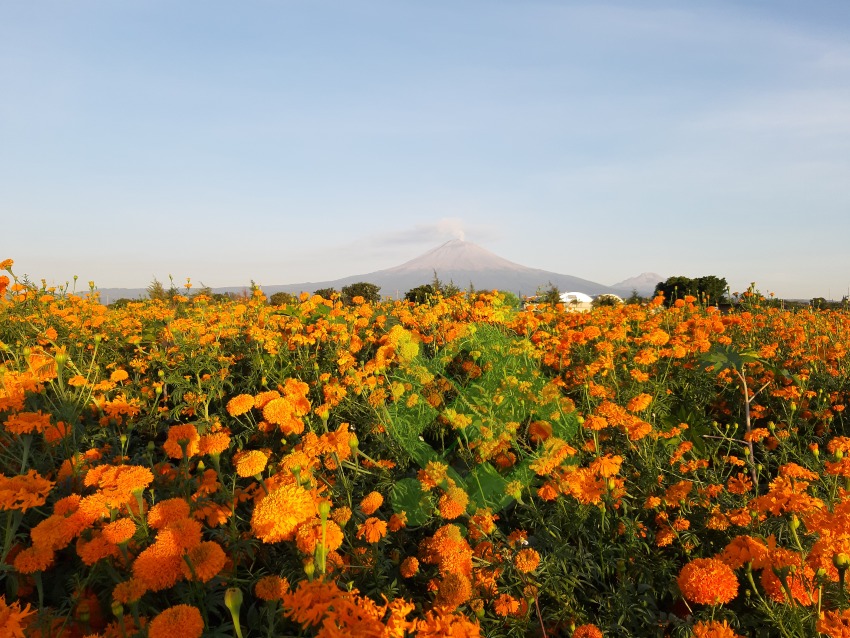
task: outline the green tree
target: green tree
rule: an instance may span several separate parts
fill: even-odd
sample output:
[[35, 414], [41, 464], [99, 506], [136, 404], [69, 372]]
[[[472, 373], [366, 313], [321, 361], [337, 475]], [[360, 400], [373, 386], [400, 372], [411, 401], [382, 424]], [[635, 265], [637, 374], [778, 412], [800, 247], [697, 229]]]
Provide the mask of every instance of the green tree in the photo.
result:
[[272, 294], [269, 299], [269, 304], [275, 306], [288, 305], [296, 302], [297, 298], [293, 295], [289, 293], [281, 291], [276, 293]]
[[359, 282], [343, 287], [341, 291], [343, 303], [347, 305], [353, 304], [353, 298], [360, 296], [368, 302], [375, 303], [380, 302], [380, 286], [366, 282]]
[[499, 294], [501, 295], [503, 303], [507, 306], [511, 308], [517, 309], [521, 307], [522, 303], [520, 299], [517, 295], [510, 291], [504, 290], [499, 290]]
[[595, 308], [596, 307], [617, 306], [624, 302], [615, 295], [609, 294], [603, 294], [595, 297], [593, 300], [591, 305]]
[[554, 307], [557, 304], [561, 303], [561, 293], [558, 287], [550, 282], [547, 289], [538, 289], [537, 293], [538, 301]]
[[728, 285], [725, 279], [711, 275], [697, 278], [690, 278], [683, 276], [677, 276], [669, 277], [666, 281], [656, 284], [655, 295], [663, 294], [666, 305], [670, 306], [677, 300], [689, 295], [694, 297], [701, 303], [708, 305], [715, 305], [725, 302]]
[[338, 294], [338, 291], [333, 288], [320, 288], [322, 289], [315, 290], [313, 294], [318, 295], [326, 299], [331, 300], [334, 296]]
[[423, 284], [407, 291], [404, 296], [405, 300], [418, 304], [425, 304], [430, 302], [431, 300], [437, 293], [432, 284]]
[[169, 299], [168, 293], [162, 283], [155, 277], [146, 289], [149, 299], [154, 300], [160, 300], [164, 301]]

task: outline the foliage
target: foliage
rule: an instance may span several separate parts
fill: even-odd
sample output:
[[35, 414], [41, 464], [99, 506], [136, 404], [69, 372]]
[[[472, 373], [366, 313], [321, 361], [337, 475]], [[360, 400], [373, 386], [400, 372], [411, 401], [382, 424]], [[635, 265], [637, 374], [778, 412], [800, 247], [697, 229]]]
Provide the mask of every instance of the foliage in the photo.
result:
[[271, 295], [269, 299], [269, 304], [276, 306], [287, 305], [297, 303], [298, 300], [296, 296], [289, 293], [283, 292], [278, 292]]
[[353, 305], [355, 297], [360, 297], [364, 300], [370, 303], [376, 303], [380, 301], [380, 286], [366, 282], [359, 282], [343, 287], [341, 291], [342, 300], [345, 305]]
[[711, 275], [695, 278], [690, 278], [682, 276], [672, 276], [663, 282], [659, 282], [655, 288], [655, 294], [664, 296], [665, 302], [668, 306], [688, 296], [693, 297], [701, 303], [707, 305], [715, 305], [726, 302], [728, 285], [725, 279]]
[[413, 303], [422, 304], [428, 303], [435, 298], [437, 292], [431, 284], [423, 284], [407, 291], [404, 296], [404, 299]]
[[340, 294], [333, 288], [322, 288], [315, 291], [314, 290], [314, 294], [324, 298], [325, 299], [330, 299], [334, 298], [334, 296]]

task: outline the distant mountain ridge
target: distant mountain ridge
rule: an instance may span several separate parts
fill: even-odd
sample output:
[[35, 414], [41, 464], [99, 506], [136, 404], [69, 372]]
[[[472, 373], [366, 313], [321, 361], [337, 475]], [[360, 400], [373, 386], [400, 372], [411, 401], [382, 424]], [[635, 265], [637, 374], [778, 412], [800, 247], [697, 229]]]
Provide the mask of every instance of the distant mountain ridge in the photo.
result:
[[666, 278], [656, 273], [648, 272], [644, 272], [639, 275], [627, 279], [612, 285], [612, 287], [629, 293], [636, 291], [642, 296], [649, 296], [653, 294], [657, 283], [665, 281]]
[[[354, 275], [334, 280], [277, 285], [260, 285], [267, 296], [280, 291], [295, 294], [327, 288], [338, 289], [357, 282], [368, 282], [381, 286], [381, 295], [401, 298], [410, 289], [432, 282], [435, 274], [444, 283], [452, 282], [462, 290], [472, 285], [477, 290], [507, 290], [522, 296], [531, 296], [539, 289], [554, 285], [563, 292], [576, 291], [591, 295], [610, 294], [629, 295], [635, 287], [642, 294], [645, 287], [628, 283], [646, 277], [657, 277], [652, 272], [609, 286], [578, 277], [527, 267], [505, 259], [473, 243], [454, 238], [398, 266], [363, 274]], [[106, 288], [100, 290], [102, 302], [108, 303], [118, 298], [138, 298], [146, 296], [146, 289]], [[243, 292], [246, 286], [211, 288], [215, 293]], [[660, 277], [649, 286], [652, 290]]]

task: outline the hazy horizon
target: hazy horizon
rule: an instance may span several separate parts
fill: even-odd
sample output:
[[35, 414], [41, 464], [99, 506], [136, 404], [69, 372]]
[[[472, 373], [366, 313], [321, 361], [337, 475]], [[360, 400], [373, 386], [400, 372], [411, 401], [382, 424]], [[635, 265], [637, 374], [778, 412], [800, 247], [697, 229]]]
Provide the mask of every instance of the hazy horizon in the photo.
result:
[[609, 285], [647, 271], [670, 275], [725, 277], [735, 292], [752, 283], [783, 298], [842, 297], [850, 288], [850, 20], [850, 5], [840, 1], [747, 3], [733, 1], [561, 2], [332, 0], [311, 2], [127, 1], [46, 2], [0, 4], [0, 175], [0, 259], [13, 258], [16, 272], [53, 284], [93, 280], [101, 288], [144, 287], [154, 278], [216, 287], [325, 281], [392, 267], [454, 237], [464, 238], [516, 263]]

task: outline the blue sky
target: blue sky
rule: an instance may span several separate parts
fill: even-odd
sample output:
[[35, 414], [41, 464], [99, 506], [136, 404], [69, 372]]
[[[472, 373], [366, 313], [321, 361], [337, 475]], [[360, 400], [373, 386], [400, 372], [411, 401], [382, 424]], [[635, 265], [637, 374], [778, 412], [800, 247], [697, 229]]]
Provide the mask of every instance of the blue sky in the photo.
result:
[[525, 265], [611, 284], [647, 270], [664, 275], [724, 275], [735, 291], [751, 283], [785, 297], [844, 296], [850, 283], [850, 2], [711, 2], [361, 1], [138, 1], [7, 2], [0, 3], [0, 258], [14, 258], [18, 272], [59, 284], [75, 275], [103, 286], [143, 287], [155, 276], [216, 286], [318, 281], [391, 267], [458, 235]]

